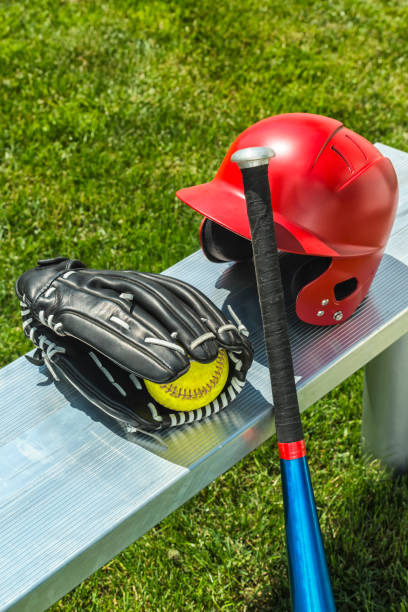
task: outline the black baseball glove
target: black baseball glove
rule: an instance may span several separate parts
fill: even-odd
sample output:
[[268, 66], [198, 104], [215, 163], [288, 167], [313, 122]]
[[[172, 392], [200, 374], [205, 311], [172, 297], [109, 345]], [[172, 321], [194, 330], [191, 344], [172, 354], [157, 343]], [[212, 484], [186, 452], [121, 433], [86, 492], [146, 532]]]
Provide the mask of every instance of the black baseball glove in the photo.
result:
[[[90, 270], [81, 261], [58, 257], [54, 259], [38, 261], [38, 266], [25, 272], [16, 282], [16, 293], [20, 301], [24, 331], [38, 349], [29, 360], [38, 365], [45, 364], [56, 380], [65, 379], [90, 401], [111, 416], [127, 424], [130, 429], [153, 431], [196, 421], [215, 413], [226, 407], [243, 388], [247, 372], [252, 362], [253, 350], [247, 338], [248, 332], [230, 308], [233, 324], [205, 295], [185, 282], [164, 275], [131, 271]], [[226, 350], [229, 360], [229, 374], [221, 394], [209, 404], [195, 410], [185, 411], [165, 408], [152, 398], [145, 386], [144, 379], [162, 384], [174, 381], [189, 370], [191, 360], [207, 364], [215, 360], [221, 348]]]

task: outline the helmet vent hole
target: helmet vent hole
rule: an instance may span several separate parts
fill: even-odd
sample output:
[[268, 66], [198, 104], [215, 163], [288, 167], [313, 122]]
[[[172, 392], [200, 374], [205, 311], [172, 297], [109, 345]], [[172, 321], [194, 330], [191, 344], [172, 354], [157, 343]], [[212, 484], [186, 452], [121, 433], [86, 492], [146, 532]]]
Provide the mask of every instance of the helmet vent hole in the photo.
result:
[[357, 277], [353, 277], [348, 279], [337, 284], [334, 288], [334, 292], [336, 300], [340, 301], [348, 297], [356, 290], [357, 286]]
[[351, 164], [342, 152], [339, 151], [336, 147], [332, 145], [331, 147], [332, 151], [336, 153], [343, 161], [351, 172], [353, 171], [353, 168]]

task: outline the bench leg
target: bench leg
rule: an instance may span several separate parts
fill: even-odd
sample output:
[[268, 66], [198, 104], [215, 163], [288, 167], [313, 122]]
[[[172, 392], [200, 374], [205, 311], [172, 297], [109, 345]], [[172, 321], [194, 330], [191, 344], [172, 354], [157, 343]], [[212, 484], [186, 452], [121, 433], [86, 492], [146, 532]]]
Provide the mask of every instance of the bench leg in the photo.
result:
[[366, 365], [365, 372], [363, 402], [362, 437], [363, 449], [366, 453], [379, 459], [387, 467], [399, 473], [408, 472], [408, 333]]

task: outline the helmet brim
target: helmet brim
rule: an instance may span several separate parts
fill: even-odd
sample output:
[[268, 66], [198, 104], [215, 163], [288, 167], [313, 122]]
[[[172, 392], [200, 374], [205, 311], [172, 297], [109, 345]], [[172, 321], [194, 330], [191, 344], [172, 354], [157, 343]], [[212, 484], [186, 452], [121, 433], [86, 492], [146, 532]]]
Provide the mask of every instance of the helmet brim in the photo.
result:
[[[199, 185], [181, 189], [176, 194], [180, 200], [199, 213], [231, 231], [231, 220], [233, 219], [233, 231], [238, 234], [250, 240], [251, 236], [246, 206], [245, 198], [240, 191], [231, 189], [231, 185], [215, 177], [213, 181]], [[290, 222], [274, 210], [274, 216], [277, 245], [280, 250], [291, 253], [314, 255], [326, 257], [337, 257], [343, 254], [323, 242], [317, 237], [306, 230]]]

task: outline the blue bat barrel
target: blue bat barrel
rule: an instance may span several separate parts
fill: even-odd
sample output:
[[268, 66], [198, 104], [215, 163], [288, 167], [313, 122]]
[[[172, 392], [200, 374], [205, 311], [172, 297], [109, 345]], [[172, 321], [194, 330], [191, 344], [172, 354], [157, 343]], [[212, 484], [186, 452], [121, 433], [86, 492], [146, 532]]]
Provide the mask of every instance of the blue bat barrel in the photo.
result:
[[305, 455], [294, 459], [281, 459], [281, 468], [287, 542], [292, 600], [292, 605], [294, 612], [335, 612], [335, 605], [325, 556], [306, 454]]

